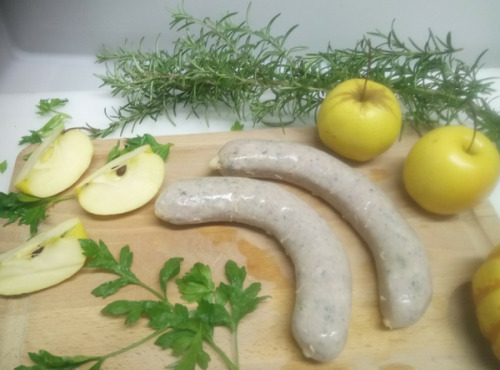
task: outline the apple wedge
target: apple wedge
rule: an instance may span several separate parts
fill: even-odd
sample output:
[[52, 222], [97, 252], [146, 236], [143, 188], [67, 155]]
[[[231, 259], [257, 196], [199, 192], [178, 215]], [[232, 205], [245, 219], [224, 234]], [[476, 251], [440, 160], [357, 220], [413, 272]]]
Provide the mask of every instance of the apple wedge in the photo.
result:
[[79, 203], [87, 212], [98, 215], [111, 215], [125, 213], [136, 209], [142, 206], [152, 199], [158, 192], [163, 182], [165, 173], [165, 165], [163, 159], [151, 149], [150, 145], [144, 145], [111, 161], [82, 181], [75, 188]]
[[27, 194], [43, 198], [55, 195], [67, 189], [77, 181], [89, 166], [93, 155], [93, 145], [91, 139], [84, 133], [79, 130], [70, 130], [64, 131], [62, 126], [40, 144], [32, 153], [20, 171], [14, 182], [16, 188]]
[[77, 218], [72, 218], [57, 225], [53, 228], [37, 235], [19, 246], [0, 255], [0, 295], [17, 295], [37, 291], [60, 283], [73, 275], [84, 265], [86, 258], [80, 245], [79, 240], [87, 237], [82, 222]]

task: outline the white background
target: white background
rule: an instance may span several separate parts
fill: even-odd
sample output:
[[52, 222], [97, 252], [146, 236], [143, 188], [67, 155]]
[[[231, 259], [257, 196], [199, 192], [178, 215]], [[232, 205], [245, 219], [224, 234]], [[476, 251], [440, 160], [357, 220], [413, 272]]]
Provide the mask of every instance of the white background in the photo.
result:
[[[94, 75], [104, 73], [104, 66], [95, 63], [95, 53], [104, 45], [112, 48], [123, 46], [125, 39], [136, 45], [143, 36], [145, 49], [154, 45], [158, 36], [161, 47], [170, 49], [177, 35], [169, 29], [170, 16], [167, 9], [176, 9], [182, 1], [140, 0], [0, 0], [0, 128], [0, 161], [7, 160], [8, 170], [0, 176], [0, 191], [7, 192], [16, 156], [22, 148], [16, 144], [21, 136], [40, 127], [46, 120], [36, 116], [36, 104], [43, 98], [68, 98], [69, 102], [64, 110], [72, 116], [74, 125], [90, 124], [97, 127], [106, 127], [108, 122], [103, 110], [120, 105], [120, 99], [112, 97], [106, 89], [99, 87], [101, 81]], [[292, 34], [288, 42], [289, 46], [306, 46], [310, 52], [325, 50], [328, 43], [337, 48], [350, 48], [367, 32], [378, 30], [387, 33], [392, 25], [403, 40], [410, 37], [420, 44], [427, 39], [429, 28], [438, 37], [445, 38], [450, 31], [455, 45], [464, 49], [456, 56], [470, 64], [483, 50], [489, 49], [483, 59], [482, 77], [500, 78], [500, 21], [500, 0], [417, 0], [252, 0], [249, 14], [250, 22], [257, 28], [264, 27], [275, 14], [281, 14], [274, 26], [274, 33], [279, 36], [296, 24], [300, 25]], [[178, 134], [229, 130], [231, 122], [223, 119], [211, 119], [209, 127], [204, 120], [188, 119], [181, 115], [176, 118], [176, 127], [165, 119], [140, 124], [133, 133], [125, 132], [126, 136], [149, 132], [155, 134]], [[184, 8], [194, 16], [209, 16], [215, 19], [230, 11], [238, 11], [243, 20], [250, 1], [224, 0], [208, 1], [184, 0]], [[490, 199], [500, 214], [500, 185]], [[496, 80], [495, 86], [500, 96], [500, 84]], [[500, 111], [500, 98], [494, 107]]]

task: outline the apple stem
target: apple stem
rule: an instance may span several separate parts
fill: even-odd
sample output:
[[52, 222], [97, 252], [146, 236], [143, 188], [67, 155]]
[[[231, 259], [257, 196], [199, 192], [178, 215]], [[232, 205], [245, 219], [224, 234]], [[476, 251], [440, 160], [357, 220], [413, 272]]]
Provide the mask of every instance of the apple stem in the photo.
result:
[[477, 127], [477, 120], [476, 107], [471, 101], [468, 102], [471, 108], [472, 113], [473, 125], [473, 132], [472, 139], [467, 149], [466, 148], [466, 152], [470, 154], [472, 150], [473, 145], [476, 137]]
[[369, 78], [365, 77], [363, 89], [361, 93], [360, 101], [363, 102], [364, 102], [366, 98], [365, 95], [367, 94], [365, 94], [367, 89], [368, 79]]
[[366, 39], [366, 41], [368, 48], [367, 65], [367, 69], [365, 74], [364, 83], [363, 89], [360, 98], [360, 102], [364, 102], [366, 98], [365, 95], [367, 89], [368, 79], [369, 79], [371, 74], [372, 54], [372, 50], [371, 41], [370, 39]]
[[474, 127], [472, 139], [466, 151], [466, 152], [470, 154], [476, 137], [476, 133], [477, 129], [476, 125], [474, 122]]

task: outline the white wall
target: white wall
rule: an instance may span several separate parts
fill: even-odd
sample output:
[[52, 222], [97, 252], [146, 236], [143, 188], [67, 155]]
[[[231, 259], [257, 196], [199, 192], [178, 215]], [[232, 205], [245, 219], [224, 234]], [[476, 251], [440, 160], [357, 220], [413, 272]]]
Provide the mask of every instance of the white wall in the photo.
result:
[[[497, 38], [500, 33], [500, 1], [496, 0], [309, 0], [253, 0], [249, 19], [257, 26], [263, 26], [275, 14], [282, 13], [276, 25], [276, 32], [281, 33], [295, 24], [300, 24], [290, 41], [290, 45], [305, 45], [312, 51], [323, 50], [328, 42], [339, 48], [350, 47], [365, 33], [377, 29], [388, 31], [394, 19], [396, 29], [403, 38], [411, 37], [419, 41], [426, 40], [429, 27], [436, 35], [444, 37], [450, 30], [456, 45], [465, 49], [459, 56], [467, 62], [472, 62], [481, 51], [489, 49], [483, 61], [487, 67], [500, 67], [500, 43]], [[29, 53], [46, 53], [93, 54], [104, 44], [112, 46], [122, 45], [126, 38], [135, 42], [145, 35], [148, 46], [154, 42], [157, 35], [161, 33], [164, 47], [168, 47], [174, 36], [168, 30], [169, 16], [167, 8], [176, 8], [183, 0], [5, 0], [1, 0], [0, 6], [9, 36], [15, 47]], [[192, 15], [217, 17], [228, 11], [239, 11], [243, 17], [250, 0], [184, 0], [185, 7]], [[0, 54], [5, 46], [0, 43]]]

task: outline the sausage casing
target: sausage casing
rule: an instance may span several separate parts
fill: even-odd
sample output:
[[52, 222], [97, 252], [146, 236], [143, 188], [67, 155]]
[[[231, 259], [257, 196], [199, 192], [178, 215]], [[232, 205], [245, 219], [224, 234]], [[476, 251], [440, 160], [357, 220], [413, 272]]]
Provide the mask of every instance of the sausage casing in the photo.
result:
[[345, 251], [336, 235], [325, 220], [307, 203], [278, 185], [263, 181], [245, 178], [231, 177], [203, 177], [174, 182], [163, 190], [155, 203], [155, 212], [158, 217], [171, 223], [179, 225], [234, 221], [264, 229], [280, 242], [294, 265], [296, 285], [296, 293], [292, 324], [292, 330], [294, 337], [306, 357], [319, 361], [328, 361], [336, 357], [344, 347], [349, 324], [351, 307], [351, 279], [349, 263]]
[[406, 327], [416, 322], [426, 311], [432, 296], [432, 283], [429, 263], [423, 245], [412, 228], [397, 210], [383, 191], [360, 173], [331, 155], [308, 145], [291, 142], [272, 140], [233, 140], [224, 145], [210, 163], [211, 167], [219, 170], [223, 175], [277, 179], [290, 182], [306, 189], [322, 198], [340, 213], [354, 228], [365, 241], [373, 256], [377, 270], [379, 293], [379, 302], [384, 324], [390, 328]]

